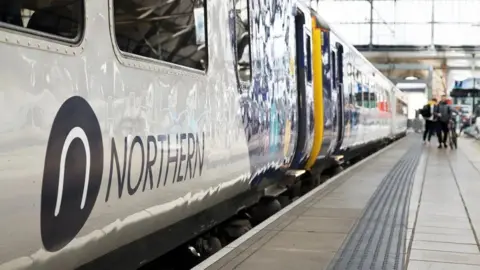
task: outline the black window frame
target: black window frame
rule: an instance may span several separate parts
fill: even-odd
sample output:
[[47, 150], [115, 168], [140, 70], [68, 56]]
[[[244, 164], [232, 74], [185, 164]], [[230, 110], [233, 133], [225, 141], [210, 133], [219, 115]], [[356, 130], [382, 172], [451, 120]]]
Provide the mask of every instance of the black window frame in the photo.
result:
[[[74, 0], [80, 2], [79, 14], [78, 31], [76, 38], [70, 38], [59, 35], [52, 34], [44, 31], [30, 29], [26, 27], [22, 27], [12, 24], [0, 21], [0, 29], [5, 31], [9, 31], [21, 34], [26, 34], [33, 37], [45, 39], [49, 41], [54, 41], [64, 43], [71, 46], [77, 46], [82, 43], [85, 35], [86, 25], [86, 9], [85, 0]], [[10, 1], [13, 3], [15, 0]]]
[[305, 43], [306, 49], [305, 47], [306, 53], [306, 55], [305, 55], [307, 63], [306, 68], [307, 75], [306, 78], [308, 83], [312, 83], [313, 81], [313, 66], [312, 59], [313, 55], [312, 50], [312, 39], [311, 34], [309, 31], [305, 31]]
[[332, 88], [335, 89], [336, 89], [337, 85], [337, 56], [334, 50], [331, 50], [331, 54], [332, 72]]
[[167, 61], [168, 60], [157, 59], [130, 52], [123, 51], [119, 46], [116, 34], [115, 19], [115, 1], [119, 0], [108, 0], [110, 10], [111, 38], [114, 45], [119, 54], [126, 58], [131, 60], [144, 62], [151, 63], [158, 66], [163, 66], [179, 70], [184, 70], [190, 72], [199, 73], [205, 75], [208, 73], [210, 64], [209, 53], [209, 49], [208, 28], [209, 24], [208, 19], [208, 8], [207, 4], [208, 0], [203, 0], [204, 20], [205, 43], [200, 46], [205, 46], [205, 59], [206, 61], [204, 69], [200, 69], [180, 64]]
[[[248, 43], [249, 41], [248, 50], [249, 64], [248, 68], [250, 69], [250, 73], [248, 79], [249, 80], [242, 80], [239, 75], [239, 68], [238, 70], [239, 64], [238, 66], [239, 59], [237, 43], [237, 14], [236, 5], [239, 1], [243, 1], [241, 0], [234, 0], [234, 13], [235, 11], [234, 22], [235, 26], [234, 30], [235, 40], [235, 44], [233, 44], [235, 47], [235, 72], [237, 73], [237, 77], [240, 82], [245, 83], [250, 83], [252, 82], [253, 74], [253, 69], [252, 46], [252, 41], [253, 41], [251, 33], [251, 28], [252, 30], [251, 24], [252, 20], [251, 19], [250, 6], [250, 2], [249, 0], [245, 0], [247, 5], [247, 10], [248, 32]], [[204, 1], [207, 2], [207, 0]]]

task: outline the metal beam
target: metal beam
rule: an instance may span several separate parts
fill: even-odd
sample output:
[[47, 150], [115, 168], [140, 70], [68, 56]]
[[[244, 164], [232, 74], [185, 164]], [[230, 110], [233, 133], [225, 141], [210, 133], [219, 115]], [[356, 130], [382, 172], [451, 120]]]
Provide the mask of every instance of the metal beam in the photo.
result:
[[374, 64], [377, 69], [382, 70], [428, 70], [432, 67], [429, 65], [422, 64], [404, 63], [392, 63], [390, 64]]
[[429, 101], [432, 97], [433, 93], [433, 74], [434, 70], [432, 66], [430, 66], [428, 70], [427, 86], [425, 90], [426, 90], [426, 94]]
[[[454, 51], [444, 52], [428, 50], [420, 51], [397, 51], [394, 50], [390, 51], [365, 51], [361, 52], [366, 58], [393, 59], [391, 58], [404, 59], [427, 60], [440, 60], [444, 59], [453, 60], [471, 60], [474, 53], [470, 52], [458, 51]], [[476, 56], [475, 59], [480, 60], [480, 56]]]
[[473, 56], [471, 62], [471, 68], [472, 72], [475, 72], [476, 68], [477, 69], [475, 57], [475, 54], [471, 55]]
[[411, 92], [409, 93], [414, 92], [423, 93], [425, 92], [425, 88], [400, 88], [400, 90], [402, 90], [404, 92]]
[[369, 51], [380, 52], [389, 52], [393, 51], [398, 52], [421, 52], [425, 51], [444, 52], [446, 53], [451, 52], [455, 52], [476, 53], [480, 52], [480, 46], [455, 46], [433, 45], [433, 47], [430, 45], [379, 45], [373, 44], [373, 49], [367, 45], [355, 45], [355, 48], [361, 52]]
[[[430, 32], [431, 38], [430, 48], [434, 49], [435, 47], [435, 23], [434, 25], [435, 19], [435, 14], [434, 9], [435, 11], [435, 5], [433, 0], [431, 3], [431, 30], [430, 28], [431, 34]], [[430, 100], [430, 96], [428, 96], [429, 101]]]
[[373, 49], [373, 12], [374, 8], [373, 5], [373, 1], [371, 0], [370, 3], [370, 28], [369, 45], [369, 49]]
[[461, 67], [447, 66], [446, 70], [460, 70], [471, 71], [480, 69], [480, 66], [465, 66]]
[[[424, 70], [437, 69], [441, 69], [442, 67], [437, 65], [435, 66], [423, 64], [405, 63], [393, 63], [389, 64], [374, 64], [374, 65], [377, 69], [381, 71], [392, 70]], [[468, 71], [473, 70], [479, 70], [480, 66], [474, 66], [474, 67], [470, 65], [471, 66], [448, 66], [447, 65], [446, 70], [464, 70]]]
[[394, 78], [390, 78], [390, 80], [396, 84], [400, 83], [405, 84], [405, 83], [412, 84], [425, 84], [426, 86], [428, 85], [428, 81], [423, 79], [410, 80], [404, 79]]

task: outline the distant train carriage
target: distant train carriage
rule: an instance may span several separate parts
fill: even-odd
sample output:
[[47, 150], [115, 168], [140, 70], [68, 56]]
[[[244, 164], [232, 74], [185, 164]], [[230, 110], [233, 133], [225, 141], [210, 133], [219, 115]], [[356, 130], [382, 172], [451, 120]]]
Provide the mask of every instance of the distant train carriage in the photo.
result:
[[[299, 122], [306, 126], [311, 118], [313, 125], [313, 135], [305, 129], [299, 128], [299, 143], [302, 138], [314, 137], [313, 145], [309, 146], [310, 152], [308, 160], [303, 164], [305, 169], [311, 170], [319, 169], [320, 171], [331, 165], [331, 161], [341, 155], [343, 162], [361, 155], [372, 147], [377, 147], [394, 138], [405, 135], [407, 116], [405, 95], [390, 81], [361, 55], [354, 47], [350, 45], [326, 22], [322, 19], [318, 12], [299, 3], [297, 7], [296, 19], [297, 39], [297, 59], [302, 63], [306, 59], [307, 63], [298, 67], [306, 67], [297, 75], [299, 95], [302, 98], [302, 88], [306, 93], [304, 98], [299, 100], [299, 104], [307, 104], [300, 108]], [[313, 114], [308, 105], [314, 99]], [[304, 17], [310, 17], [311, 21], [304, 23]], [[305, 53], [298, 48], [305, 48]], [[304, 117], [311, 114], [315, 117]]]
[[[0, 78], [3, 84], [0, 93], [0, 151], [2, 160], [0, 174], [0, 241], [0, 269], [135, 268], [200, 236], [208, 241], [193, 241], [200, 253], [211, 254], [211, 244], [219, 235], [204, 233], [214, 227], [233, 238], [252, 226], [248, 220], [240, 231], [234, 221], [244, 209], [290, 192], [293, 187], [335, 164], [339, 156], [353, 158], [384, 142], [392, 140], [406, 133], [406, 97], [334, 30], [310, 7], [296, 0], [274, 1], [253, 0], [163, 1], [111, 0], [106, 1], [80, 0], [24, 1], [1, 1], [0, 6]], [[273, 211], [266, 206], [263, 216]]]

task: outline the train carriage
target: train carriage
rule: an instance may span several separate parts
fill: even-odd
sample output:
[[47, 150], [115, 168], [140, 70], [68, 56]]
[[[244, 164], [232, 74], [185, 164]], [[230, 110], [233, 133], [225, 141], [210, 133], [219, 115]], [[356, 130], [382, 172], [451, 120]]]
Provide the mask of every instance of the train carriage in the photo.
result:
[[266, 198], [273, 199], [290, 191], [292, 174], [301, 183], [330, 166], [333, 157], [352, 153], [383, 140], [392, 140], [406, 132], [406, 97], [320, 17], [321, 12], [300, 1], [238, 0], [155, 1], [127, 0], [27, 0], [23, 1], [0, 1], [0, 79], [3, 84], [0, 94], [0, 167], [0, 242], [0, 269], [135, 268], [197, 237], [218, 238], [204, 233], [215, 227], [230, 232], [232, 220]]
[[[312, 84], [314, 104], [312, 121], [314, 138], [308, 160], [303, 167], [310, 171], [321, 171], [330, 166], [337, 164], [338, 159], [342, 162], [361, 156], [375, 148], [381, 147], [390, 140], [400, 134], [405, 134], [406, 130], [405, 110], [406, 106], [404, 94], [399, 90], [379, 71], [362, 56], [354, 47], [349, 44], [318, 14], [322, 12], [312, 7], [306, 10], [301, 2], [296, 5], [306, 17], [310, 17], [311, 26], [304, 28], [309, 30], [307, 37], [309, 44], [304, 47], [311, 51], [297, 57], [301, 62], [305, 61], [306, 70], [301, 72], [297, 79], [301, 79], [305, 72], [308, 84], [310, 71]], [[299, 129], [299, 139], [302, 135], [303, 129]], [[299, 83], [299, 96], [302, 88]], [[308, 106], [303, 113], [308, 113]], [[299, 47], [297, 38], [297, 53]], [[300, 112], [299, 119], [303, 118]], [[297, 26], [296, 29], [303, 30]]]

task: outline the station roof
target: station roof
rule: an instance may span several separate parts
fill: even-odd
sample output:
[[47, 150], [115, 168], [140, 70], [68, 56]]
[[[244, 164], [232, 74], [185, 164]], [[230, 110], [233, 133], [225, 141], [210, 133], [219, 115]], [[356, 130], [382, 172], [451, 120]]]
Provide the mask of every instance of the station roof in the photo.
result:
[[408, 77], [416, 77], [415, 83], [426, 83], [434, 94], [448, 93], [455, 80], [461, 80], [480, 73], [480, 20], [477, 13], [480, 8], [480, 0], [318, 0], [312, 2], [322, 16], [336, 29], [362, 52], [369, 60], [394, 81], [401, 82], [406, 82]]

